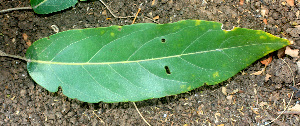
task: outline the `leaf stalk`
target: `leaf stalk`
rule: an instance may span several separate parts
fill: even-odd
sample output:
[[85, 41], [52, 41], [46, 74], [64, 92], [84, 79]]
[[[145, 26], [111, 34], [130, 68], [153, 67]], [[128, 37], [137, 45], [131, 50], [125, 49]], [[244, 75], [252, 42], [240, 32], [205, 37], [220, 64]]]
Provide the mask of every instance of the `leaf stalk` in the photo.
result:
[[3, 10], [0, 11], [0, 13], [6, 13], [11, 11], [22, 10], [30, 10], [33, 8], [30, 6], [28, 7], [21, 7], [11, 8]]
[[3, 51], [0, 50], [0, 56], [7, 57], [9, 57], [23, 60], [27, 62], [29, 62], [29, 59], [27, 59], [24, 57], [19, 56], [15, 55], [8, 54], [3, 52]]

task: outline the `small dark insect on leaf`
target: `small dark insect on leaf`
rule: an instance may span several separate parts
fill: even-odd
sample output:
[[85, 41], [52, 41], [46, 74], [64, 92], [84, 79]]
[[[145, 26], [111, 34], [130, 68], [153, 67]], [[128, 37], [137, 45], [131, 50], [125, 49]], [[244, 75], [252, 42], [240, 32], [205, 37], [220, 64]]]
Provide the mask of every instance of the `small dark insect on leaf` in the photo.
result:
[[165, 69], [167, 74], [171, 74], [170, 70], [168, 66], [165, 66]]

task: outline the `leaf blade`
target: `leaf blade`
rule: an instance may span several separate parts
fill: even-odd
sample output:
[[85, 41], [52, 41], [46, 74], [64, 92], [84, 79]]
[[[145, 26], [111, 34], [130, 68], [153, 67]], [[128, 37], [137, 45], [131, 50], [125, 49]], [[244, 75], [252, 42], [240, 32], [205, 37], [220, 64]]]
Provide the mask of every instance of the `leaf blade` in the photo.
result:
[[[125, 26], [113, 26], [105, 28], [101, 28], [74, 30], [63, 32], [50, 36], [50, 39], [45, 38], [37, 41], [27, 51], [26, 57], [32, 61], [28, 63], [28, 69], [29, 73], [35, 81], [47, 89], [52, 92], [57, 91], [58, 85], [62, 87], [63, 91], [66, 96], [88, 102], [116, 102], [137, 101], [182, 93], [197, 88], [205, 83], [210, 85], [219, 83], [227, 79], [246, 67], [259, 58], [269, 53], [289, 44], [287, 40], [279, 38], [265, 32], [239, 28], [236, 28], [231, 31], [222, 31], [220, 23], [194, 20], [187, 20], [169, 24], [158, 25], [154, 24], [140, 24]], [[45, 83], [45, 80], [51, 81], [51, 83]], [[167, 67], [170, 73], [165, 72]], [[48, 79], [46, 73], [50, 74]]]
[[35, 13], [40, 14], [47, 14], [60, 11], [68, 8], [75, 5], [78, 1], [79, 0], [30, 0], [30, 3]]

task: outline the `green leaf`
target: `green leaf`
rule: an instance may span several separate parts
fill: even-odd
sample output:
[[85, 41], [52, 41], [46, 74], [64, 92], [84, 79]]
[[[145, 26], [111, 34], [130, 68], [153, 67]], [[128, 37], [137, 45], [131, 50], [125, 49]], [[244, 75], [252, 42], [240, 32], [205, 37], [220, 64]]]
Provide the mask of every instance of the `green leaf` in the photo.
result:
[[47, 14], [63, 10], [75, 5], [78, 1], [79, 0], [30, 0], [30, 3], [35, 13], [40, 14]]
[[241, 28], [235, 28], [230, 31], [221, 30], [221, 23], [196, 20], [187, 20], [168, 24], [154, 24], [146, 23], [122, 26], [116, 26], [74, 30], [65, 31], [37, 41], [28, 49], [26, 56], [30, 60], [27, 65], [30, 76], [39, 84], [51, 92], [56, 92], [60, 86], [66, 96], [87, 102], [117, 102], [136, 101], [173, 95], [189, 91], [205, 84], [212, 85], [217, 84], [231, 77], [258, 59], [289, 44], [288, 40], [276, 37], [268, 33], [258, 30], [253, 30]]

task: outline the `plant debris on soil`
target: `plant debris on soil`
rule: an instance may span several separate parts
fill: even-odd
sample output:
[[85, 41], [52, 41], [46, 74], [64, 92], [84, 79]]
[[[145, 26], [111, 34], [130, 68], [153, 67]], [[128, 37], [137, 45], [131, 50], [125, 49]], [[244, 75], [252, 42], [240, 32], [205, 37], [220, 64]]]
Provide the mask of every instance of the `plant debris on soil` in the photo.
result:
[[[137, 102], [136, 103], [144, 118], [152, 125], [261, 125], [269, 123], [285, 110], [291, 97], [290, 109], [271, 124], [274, 125], [300, 125], [299, 111], [299, 93], [300, 85], [299, 72], [300, 63], [297, 56], [293, 57], [286, 55], [280, 59], [275, 52], [257, 61], [233, 77], [224, 82], [214, 86], [205, 86], [183, 94]], [[131, 102], [123, 103], [99, 103], [91, 104], [68, 98], [62, 94], [61, 90], [55, 93], [49, 92], [34, 82], [27, 73], [26, 62], [21, 60], [0, 56], [0, 125], [146, 125], [137, 112]], [[215, 21], [223, 23], [223, 29], [229, 30], [235, 27], [239, 27], [265, 31], [280, 37], [286, 38], [294, 42], [294, 46], [288, 48], [295, 49], [300, 46], [300, 38], [299, 1], [292, 1], [295, 5], [291, 5], [291, 0], [234, 0], [230, 1], [218, 0], [116, 0], [110, 1], [104, 0], [117, 16], [135, 16], [141, 3], [141, 9], [135, 23], [166, 23], [189, 19], [193, 19]], [[39, 15], [30, 10], [23, 10], [0, 14], [0, 50], [8, 54], [24, 56], [31, 43], [39, 39], [55, 34], [57, 30], [62, 31], [73, 29], [100, 27], [105, 27], [113, 25], [128, 25], [132, 23], [133, 18], [118, 19], [114, 18], [100, 1], [91, 1], [89, 2], [79, 2], [76, 6], [66, 10], [47, 15]], [[28, 0], [0, 0], [0, 9], [30, 6]], [[272, 56], [271, 62], [266, 66], [260, 62]], [[259, 74], [251, 74], [259, 71], [263, 71]], [[294, 91], [297, 95], [291, 96]], [[292, 83], [295, 78], [295, 85]]]

